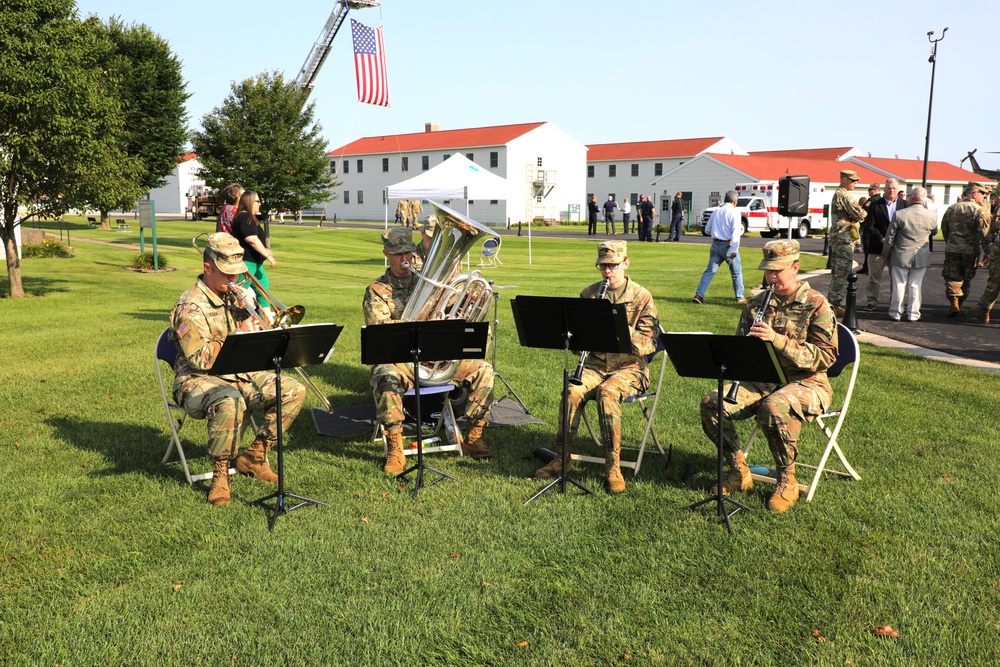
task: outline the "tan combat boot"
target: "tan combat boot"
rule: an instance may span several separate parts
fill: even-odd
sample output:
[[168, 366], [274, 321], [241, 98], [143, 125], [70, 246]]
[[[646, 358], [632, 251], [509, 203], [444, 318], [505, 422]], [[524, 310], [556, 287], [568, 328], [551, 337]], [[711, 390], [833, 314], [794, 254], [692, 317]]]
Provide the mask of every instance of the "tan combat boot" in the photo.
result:
[[269, 484], [276, 484], [279, 478], [270, 467], [267, 456], [271, 446], [265, 440], [258, 438], [240, 455], [236, 459], [235, 467], [240, 473], [251, 475], [259, 480]]
[[979, 321], [986, 324], [990, 322], [990, 309], [977, 308], [972, 310], [970, 314], [971, 314]]
[[799, 487], [794, 472], [795, 466], [794, 463], [786, 467], [777, 467], [778, 480], [776, 488], [768, 502], [768, 508], [775, 512], [785, 512], [793, 506], [799, 497]]
[[403, 436], [401, 426], [385, 429], [385, 435], [387, 446], [387, 455], [385, 464], [383, 468], [384, 472], [391, 475], [397, 475], [403, 472], [406, 465], [405, 456], [403, 450]]
[[212, 484], [208, 494], [208, 502], [214, 506], [230, 505], [229, 466], [229, 460], [226, 458], [215, 458], [213, 461], [213, 469]]
[[[554, 479], [562, 475], [563, 470], [562, 465], [562, 447], [557, 444], [557, 448], [556, 457], [545, 466], [537, 470], [534, 477], [539, 480], [545, 480]], [[571, 442], [567, 447], [566, 455], [567, 459], [567, 472], [571, 471], [572, 463], [571, 455], [573, 450]]]
[[605, 449], [606, 488], [610, 493], [615, 494], [624, 492], [626, 488], [626, 484], [620, 469], [620, 446], [616, 444]]
[[[743, 451], [738, 451], [733, 455], [727, 458], [730, 470], [727, 476], [723, 479], [722, 486], [722, 491], [723, 495], [727, 495], [735, 491], [745, 491], [750, 490], [753, 486], [753, 480]], [[711, 492], [714, 496], [717, 494], [716, 485], [712, 485]]]
[[475, 459], [488, 459], [493, 457], [493, 453], [486, 447], [482, 440], [482, 435], [483, 429], [486, 425], [486, 419], [479, 419], [474, 422], [470, 422], [468, 427], [464, 445], [462, 447], [463, 453], [468, 455]]
[[958, 297], [950, 297], [949, 300], [950, 309], [949, 310], [948, 317], [955, 317], [961, 313], [961, 305]]
[[846, 312], [844, 307], [837, 304], [831, 304], [836, 318], [843, 318]]

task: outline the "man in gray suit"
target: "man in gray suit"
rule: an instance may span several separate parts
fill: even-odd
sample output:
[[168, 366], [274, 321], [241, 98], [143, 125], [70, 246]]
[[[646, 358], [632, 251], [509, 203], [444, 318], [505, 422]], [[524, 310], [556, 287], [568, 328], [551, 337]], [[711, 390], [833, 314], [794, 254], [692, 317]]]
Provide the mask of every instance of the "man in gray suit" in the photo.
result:
[[891, 220], [886, 234], [881, 256], [890, 268], [893, 290], [889, 306], [889, 318], [894, 321], [902, 321], [904, 312], [908, 313], [908, 320], [914, 322], [920, 319], [921, 293], [922, 281], [927, 268], [930, 264], [929, 238], [937, 226], [937, 215], [925, 207], [927, 193], [925, 188], [917, 186], [910, 190], [907, 207], [897, 210]]

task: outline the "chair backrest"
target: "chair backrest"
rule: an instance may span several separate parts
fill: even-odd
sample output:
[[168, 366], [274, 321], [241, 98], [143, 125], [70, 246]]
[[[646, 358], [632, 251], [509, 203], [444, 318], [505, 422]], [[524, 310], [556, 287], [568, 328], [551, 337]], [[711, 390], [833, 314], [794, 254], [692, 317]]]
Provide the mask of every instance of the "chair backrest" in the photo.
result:
[[484, 241], [483, 250], [489, 252], [495, 252], [500, 245], [500, 241], [496, 238], [490, 237]]
[[856, 339], [850, 330], [843, 323], [838, 323], [837, 327], [838, 335], [838, 354], [834, 364], [827, 371], [828, 377], [837, 377], [847, 365], [851, 364], [857, 361], [859, 357], [859, 347]]
[[656, 340], [656, 347], [654, 351], [646, 356], [647, 365], [651, 364], [657, 355], [665, 351], [662, 335], [665, 333], [661, 325], [658, 328], [658, 334]]
[[169, 333], [170, 329], [168, 326], [161, 334], [157, 342], [156, 349], [156, 359], [167, 363], [172, 368], [176, 359], [177, 354], [177, 350], [175, 346], [169, 338]]

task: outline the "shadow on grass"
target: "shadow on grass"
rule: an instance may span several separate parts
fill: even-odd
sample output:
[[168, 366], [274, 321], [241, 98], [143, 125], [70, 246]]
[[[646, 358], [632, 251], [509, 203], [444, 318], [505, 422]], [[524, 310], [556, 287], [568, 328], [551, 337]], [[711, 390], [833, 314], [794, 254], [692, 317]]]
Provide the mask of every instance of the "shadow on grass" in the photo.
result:
[[169, 312], [162, 309], [149, 309], [122, 314], [133, 317], [134, 319], [146, 321], [157, 321], [162, 323], [166, 327], [170, 324]]
[[160, 461], [166, 450], [168, 436], [165, 425], [162, 430], [150, 427], [128, 426], [118, 423], [89, 421], [71, 417], [48, 417], [45, 422], [54, 429], [54, 437], [65, 441], [82, 450], [89, 450], [101, 454], [109, 464], [108, 468], [90, 473], [95, 476], [108, 476], [136, 472], [141, 472], [166, 479], [183, 479], [183, 472], [179, 467], [169, 468], [160, 465]]
[[[42, 297], [54, 293], [67, 293], [69, 289], [67, 281], [61, 280], [42, 278], [31, 276], [25, 276], [22, 269], [22, 286], [26, 294], [35, 297]], [[0, 294], [8, 295], [10, 290], [10, 284], [5, 271], [2, 280], [0, 280]]]

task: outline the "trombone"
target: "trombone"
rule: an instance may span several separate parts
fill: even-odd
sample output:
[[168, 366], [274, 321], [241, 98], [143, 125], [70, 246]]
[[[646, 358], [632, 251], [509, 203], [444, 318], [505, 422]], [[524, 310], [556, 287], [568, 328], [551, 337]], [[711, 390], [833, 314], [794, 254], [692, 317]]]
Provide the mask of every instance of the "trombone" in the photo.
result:
[[[305, 312], [304, 306], [300, 305], [286, 306], [280, 301], [250, 273], [246, 273], [239, 277], [248, 279], [259, 293], [264, 295], [274, 309], [274, 318], [269, 317], [262, 309], [255, 308], [237, 291], [233, 292], [244, 308], [266, 329], [286, 328], [296, 325], [303, 319]], [[303, 368], [295, 367], [296, 371], [304, 383], [322, 403], [328, 413], [333, 413], [333, 407], [330, 401], [320, 390]], [[208, 236], [208, 232], [201, 232], [192, 239], [192, 246], [200, 252], [204, 252], [197, 245], [198, 238], [202, 236]]]

